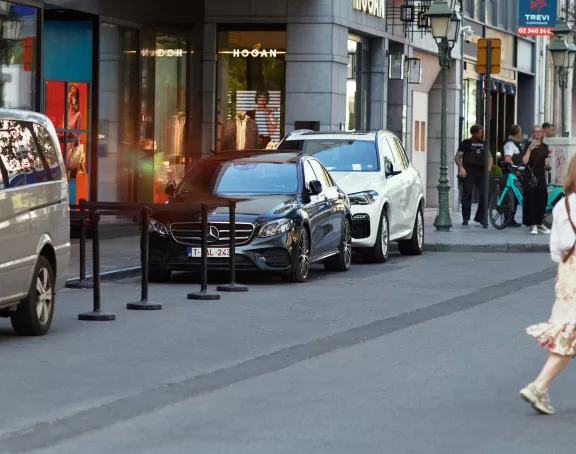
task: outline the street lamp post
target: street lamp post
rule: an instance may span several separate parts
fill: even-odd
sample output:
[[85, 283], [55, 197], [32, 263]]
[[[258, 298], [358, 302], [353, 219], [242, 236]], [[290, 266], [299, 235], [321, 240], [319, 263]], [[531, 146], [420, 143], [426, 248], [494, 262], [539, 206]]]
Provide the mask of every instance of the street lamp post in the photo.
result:
[[458, 38], [461, 19], [448, 4], [445, 0], [436, 0], [425, 15], [429, 20], [432, 34], [438, 46], [438, 55], [441, 72], [442, 89], [441, 96], [441, 153], [440, 174], [438, 187], [438, 213], [434, 223], [437, 231], [449, 231], [452, 226], [449, 208], [449, 202], [450, 186], [448, 177], [447, 154], [447, 74], [451, 64], [451, 52]]
[[576, 46], [570, 40], [570, 36], [572, 32], [572, 27], [566, 23], [564, 19], [560, 19], [553, 31], [556, 37], [550, 45], [549, 50], [551, 54], [554, 66], [558, 74], [558, 82], [561, 93], [561, 127], [562, 137], [568, 133], [568, 128], [566, 122], [566, 93], [569, 83], [569, 76], [570, 72], [574, 67], [576, 56]]

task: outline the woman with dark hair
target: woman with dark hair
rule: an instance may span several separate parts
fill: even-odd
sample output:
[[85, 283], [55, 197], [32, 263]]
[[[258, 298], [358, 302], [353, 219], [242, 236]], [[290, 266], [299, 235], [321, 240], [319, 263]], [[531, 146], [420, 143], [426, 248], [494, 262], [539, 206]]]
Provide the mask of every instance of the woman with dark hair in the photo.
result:
[[522, 159], [525, 169], [523, 181], [523, 224], [531, 228], [531, 235], [537, 235], [539, 231], [546, 234], [550, 234], [550, 230], [543, 225], [543, 221], [547, 204], [548, 195], [546, 181], [546, 168], [550, 162], [550, 151], [549, 146], [542, 142], [543, 138], [543, 129], [539, 126], [535, 126], [532, 130], [532, 137], [530, 142], [526, 145]]
[[[80, 143], [80, 135], [76, 132], [68, 132], [67, 153], [67, 172], [69, 178], [74, 178], [79, 166], [84, 164], [84, 150]], [[82, 116], [80, 110], [80, 92], [78, 86], [70, 83], [68, 91], [68, 121], [67, 128], [73, 130], [78, 130], [82, 129]]]

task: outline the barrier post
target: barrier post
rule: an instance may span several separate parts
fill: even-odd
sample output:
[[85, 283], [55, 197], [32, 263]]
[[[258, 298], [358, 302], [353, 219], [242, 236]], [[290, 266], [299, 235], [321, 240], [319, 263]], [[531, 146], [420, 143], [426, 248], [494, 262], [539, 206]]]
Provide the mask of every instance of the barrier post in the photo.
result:
[[91, 312], [83, 313], [78, 315], [78, 319], [82, 321], [111, 321], [116, 319], [116, 314], [104, 312], [101, 309], [100, 278], [100, 255], [99, 232], [99, 228], [100, 214], [94, 210], [91, 214], [91, 221], [93, 232], [93, 280], [94, 284], [93, 289], [93, 311]]
[[208, 229], [208, 220], [207, 207], [205, 203], [201, 203], [201, 208], [202, 224], [201, 233], [202, 237], [201, 242], [201, 288], [200, 292], [190, 293], [186, 296], [190, 300], [219, 300], [221, 296], [217, 293], [208, 291], [208, 280], [207, 276], [208, 262], [208, 245], [207, 241]]
[[163, 306], [159, 303], [153, 303], [148, 301], [148, 272], [149, 250], [149, 229], [150, 207], [144, 207], [141, 211], [141, 262], [141, 299], [139, 302], [127, 303], [127, 310], [162, 310]]
[[229, 245], [230, 258], [229, 265], [229, 283], [217, 287], [217, 290], [223, 292], [247, 292], [249, 287], [236, 283], [235, 255], [236, 240], [235, 236], [236, 220], [236, 201], [229, 201], [229, 230], [230, 228]]
[[86, 211], [85, 206], [86, 200], [81, 198], [80, 203], [80, 228], [79, 251], [79, 280], [71, 283], [66, 284], [66, 288], [77, 289], [88, 289], [93, 288], [93, 282], [86, 281]]

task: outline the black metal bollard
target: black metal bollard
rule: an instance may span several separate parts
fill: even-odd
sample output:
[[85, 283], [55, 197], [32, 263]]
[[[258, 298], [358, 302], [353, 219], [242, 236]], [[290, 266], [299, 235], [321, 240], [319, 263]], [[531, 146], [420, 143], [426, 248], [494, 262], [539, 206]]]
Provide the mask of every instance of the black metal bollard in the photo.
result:
[[230, 235], [229, 241], [230, 257], [229, 283], [217, 287], [218, 292], [219, 291], [232, 293], [233, 292], [247, 292], [249, 287], [236, 283], [235, 255], [236, 240], [235, 236], [236, 216], [236, 202], [230, 200], [229, 205], [229, 213]]
[[208, 291], [208, 280], [207, 276], [208, 262], [208, 244], [207, 240], [208, 230], [208, 220], [207, 207], [205, 203], [201, 204], [202, 220], [201, 262], [201, 288], [200, 292], [191, 293], [187, 295], [187, 298], [191, 300], [219, 300], [221, 296], [217, 293]]
[[150, 207], [144, 207], [141, 211], [141, 221], [142, 225], [141, 236], [141, 299], [139, 302], [127, 303], [127, 310], [162, 310], [163, 306], [159, 303], [152, 303], [148, 301], [148, 272], [149, 250], [149, 227]]
[[93, 311], [91, 312], [83, 313], [78, 315], [78, 319], [82, 321], [111, 321], [116, 319], [116, 315], [112, 313], [104, 312], [101, 309], [100, 278], [100, 255], [99, 232], [99, 228], [100, 214], [95, 211], [91, 213], [91, 220], [93, 231], [93, 279], [94, 283], [93, 290]]
[[86, 213], [85, 206], [86, 200], [82, 199], [80, 201], [80, 235], [79, 250], [80, 254], [79, 273], [79, 280], [71, 283], [66, 284], [66, 288], [77, 289], [88, 289], [93, 288], [93, 282], [87, 281], [86, 278]]

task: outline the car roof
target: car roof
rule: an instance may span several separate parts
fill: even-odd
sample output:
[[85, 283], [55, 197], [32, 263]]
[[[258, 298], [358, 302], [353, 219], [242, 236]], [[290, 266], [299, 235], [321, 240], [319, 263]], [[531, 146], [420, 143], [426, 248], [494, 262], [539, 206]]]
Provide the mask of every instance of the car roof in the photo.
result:
[[12, 109], [0, 109], [0, 120], [25, 121], [34, 122], [43, 126], [48, 127], [46, 128], [53, 126], [50, 120], [44, 115], [36, 112], [24, 110]]
[[230, 161], [234, 160], [246, 162], [277, 163], [277, 164], [294, 163], [298, 163], [303, 157], [307, 157], [306, 155], [298, 151], [284, 151], [280, 152], [275, 150], [242, 150], [238, 151], [229, 151], [217, 153], [205, 159], [212, 161]]
[[320, 139], [328, 137], [337, 140], [348, 140], [352, 139], [363, 140], [375, 140], [378, 134], [391, 135], [395, 135], [390, 131], [386, 130], [374, 131], [321, 131], [299, 130], [295, 130], [284, 139], [288, 141], [293, 140], [301, 140], [305, 138], [312, 139]]

